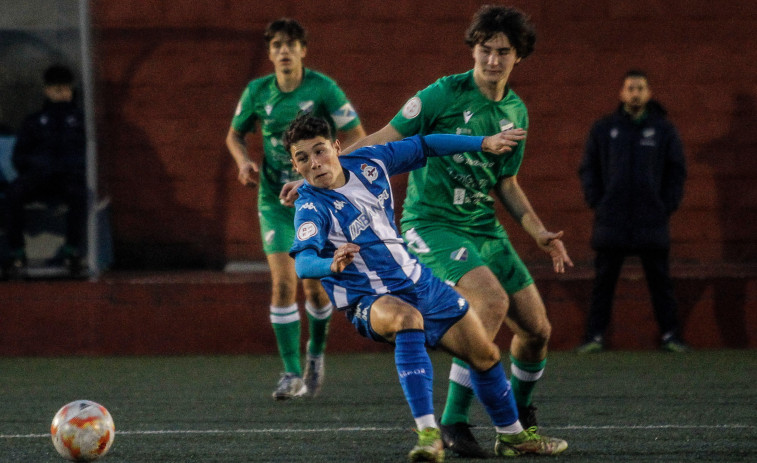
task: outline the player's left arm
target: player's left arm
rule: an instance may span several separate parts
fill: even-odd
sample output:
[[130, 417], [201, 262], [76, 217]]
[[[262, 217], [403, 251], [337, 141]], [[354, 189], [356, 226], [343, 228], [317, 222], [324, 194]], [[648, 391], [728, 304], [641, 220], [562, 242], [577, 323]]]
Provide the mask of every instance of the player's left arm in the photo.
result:
[[536, 242], [540, 248], [550, 255], [553, 264], [553, 268], [556, 273], [564, 273], [566, 265], [573, 268], [573, 264], [561, 239], [564, 233], [563, 231], [555, 232], [548, 231], [534, 210], [517, 180], [517, 175], [501, 178], [496, 187], [495, 192], [510, 214]]

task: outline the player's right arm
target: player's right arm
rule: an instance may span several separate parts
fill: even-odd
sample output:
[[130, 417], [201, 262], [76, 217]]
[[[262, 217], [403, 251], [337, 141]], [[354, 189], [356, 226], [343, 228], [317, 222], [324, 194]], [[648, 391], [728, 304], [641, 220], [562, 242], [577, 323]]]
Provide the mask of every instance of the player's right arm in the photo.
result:
[[226, 139], [226, 145], [230, 153], [236, 162], [238, 169], [238, 179], [242, 185], [253, 187], [257, 186], [256, 174], [259, 172], [258, 164], [250, 159], [245, 139], [245, 134], [237, 131], [232, 127], [230, 127]]

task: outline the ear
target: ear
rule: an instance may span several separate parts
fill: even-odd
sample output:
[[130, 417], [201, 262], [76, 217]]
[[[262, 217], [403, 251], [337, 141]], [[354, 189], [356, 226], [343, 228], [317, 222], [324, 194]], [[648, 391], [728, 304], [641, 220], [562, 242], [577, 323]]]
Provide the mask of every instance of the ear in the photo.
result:
[[301, 58], [305, 58], [307, 54], [307, 46], [302, 46], [302, 49]]
[[341, 155], [341, 151], [342, 151], [340, 143], [341, 142], [337, 139], [335, 139], [333, 143], [334, 148], [336, 152], [337, 156]]

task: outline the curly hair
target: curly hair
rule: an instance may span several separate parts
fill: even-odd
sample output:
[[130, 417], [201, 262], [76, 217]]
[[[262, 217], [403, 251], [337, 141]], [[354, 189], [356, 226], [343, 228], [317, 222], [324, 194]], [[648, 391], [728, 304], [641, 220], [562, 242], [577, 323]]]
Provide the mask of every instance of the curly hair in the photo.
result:
[[293, 144], [299, 141], [315, 138], [321, 136], [329, 140], [333, 141], [331, 129], [327, 121], [322, 118], [313, 116], [305, 112], [300, 112], [294, 120], [290, 123], [283, 136], [283, 143], [286, 151], [291, 153], [290, 149]]

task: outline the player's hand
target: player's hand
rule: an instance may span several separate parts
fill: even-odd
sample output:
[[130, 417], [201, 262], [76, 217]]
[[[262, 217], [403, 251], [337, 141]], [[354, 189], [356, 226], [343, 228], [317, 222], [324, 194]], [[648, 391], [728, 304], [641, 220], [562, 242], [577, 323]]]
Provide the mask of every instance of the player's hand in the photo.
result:
[[517, 128], [498, 133], [484, 138], [482, 144], [482, 151], [497, 154], [502, 154], [510, 152], [517, 146], [520, 141], [526, 139], [526, 131], [521, 128]]
[[334, 254], [333, 261], [330, 268], [333, 273], [337, 273], [341, 272], [354, 260], [355, 254], [360, 250], [359, 246], [353, 243], [346, 243], [337, 249]]
[[243, 185], [249, 187], [256, 187], [258, 183], [256, 175], [259, 171], [258, 167], [256, 163], [252, 161], [248, 161], [241, 165], [239, 169], [238, 178], [239, 182]]
[[305, 181], [301, 179], [285, 183], [279, 195], [280, 201], [282, 205], [293, 207], [296, 200], [299, 196], [297, 190]]
[[568, 255], [564, 245], [561, 239], [564, 233], [563, 231], [556, 233], [546, 231], [541, 233], [537, 241], [538, 245], [546, 252], [550, 255], [553, 264], [553, 268], [556, 273], [564, 273], [566, 265], [570, 267], [574, 266], [572, 261]]

